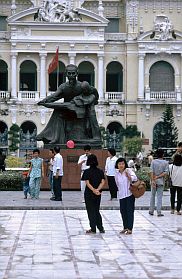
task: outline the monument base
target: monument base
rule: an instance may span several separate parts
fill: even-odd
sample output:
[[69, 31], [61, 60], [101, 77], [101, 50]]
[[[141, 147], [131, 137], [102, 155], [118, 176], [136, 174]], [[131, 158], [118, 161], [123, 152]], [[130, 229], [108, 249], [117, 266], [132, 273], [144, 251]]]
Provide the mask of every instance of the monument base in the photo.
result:
[[[63, 157], [63, 163], [64, 175], [62, 181], [62, 189], [67, 190], [79, 190], [80, 188], [80, 168], [77, 163], [78, 163], [79, 156], [84, 154], [84, 150], [82, 149], [62, 149], [60, 153]], [[44, 159], [44, 165], [45, 173], [44, 178], [42, 181], [41, 189], [46, 190], [46, 189], [50, 189], [50, 186], [48, 180], [48, 165], [49, 153], [49, 149], [43, 149], [42, 151], [41, 149], [40, 157]], [[91, 153], [95, 154], [97, 157], [99, 164], [98, 168], [99, 166], [104, 172], [105, 166], [105, 162], [108, 155], [107, 154], [107, 150], [97, 149], [91, 149]], [[50, 148], [53, 148], [52, 144]], [[107, 185], [104, 187], [107, 188]]]

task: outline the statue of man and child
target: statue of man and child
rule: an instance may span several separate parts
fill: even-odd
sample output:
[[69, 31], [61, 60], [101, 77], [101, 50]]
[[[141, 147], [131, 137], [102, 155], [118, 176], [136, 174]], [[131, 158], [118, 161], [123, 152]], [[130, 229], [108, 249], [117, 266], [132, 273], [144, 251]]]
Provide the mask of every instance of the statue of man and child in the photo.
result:
[[[101, 135], [99, 126], [97, 121], [95, 109], [95, 105], [98, 104], [98, 100], [99, 96], [97, 90], [86, 81], [81, 82], [77, 80], [78, 72], [77, 66], [71, 64], [66, 67], [66, 74], [68, 81], [60, 85], [55, 93], [38, 102], [38, 104], [54, 110], [47, 125], [43, 131], [37, 136], [37, 140], [42, 140], [46, 144], [65, 144], [68, 140], [72, 140], [76, 143], [82, 145], [90, 143], [89, 144], [97, 146], [101, 146]], [[55, 102], [63, 98], [64, 98], [64, 102]]]

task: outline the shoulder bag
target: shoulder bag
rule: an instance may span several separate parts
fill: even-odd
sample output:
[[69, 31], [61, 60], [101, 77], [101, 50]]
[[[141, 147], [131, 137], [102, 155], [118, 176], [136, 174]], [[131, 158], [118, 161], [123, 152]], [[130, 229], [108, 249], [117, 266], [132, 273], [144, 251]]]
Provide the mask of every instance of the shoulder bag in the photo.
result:
[[137, 180], [137, 181], [132, 183], [130, 186], [130, 190], [133, 195], [135, 198], [139, 198], [139, 197], [143, 196], [146, 190], [146, 184], [145, 182], [141, 180]]

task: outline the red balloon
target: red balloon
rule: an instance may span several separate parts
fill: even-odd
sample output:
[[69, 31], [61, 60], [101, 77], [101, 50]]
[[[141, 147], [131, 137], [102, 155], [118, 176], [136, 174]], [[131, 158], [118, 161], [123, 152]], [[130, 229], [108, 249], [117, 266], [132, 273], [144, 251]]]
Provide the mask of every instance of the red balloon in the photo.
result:
[[67, 145], [68, 148], [74, 148], [75, 146], [75, 145], [74, 141], [70, 140], [68, 140], [66, 145]]

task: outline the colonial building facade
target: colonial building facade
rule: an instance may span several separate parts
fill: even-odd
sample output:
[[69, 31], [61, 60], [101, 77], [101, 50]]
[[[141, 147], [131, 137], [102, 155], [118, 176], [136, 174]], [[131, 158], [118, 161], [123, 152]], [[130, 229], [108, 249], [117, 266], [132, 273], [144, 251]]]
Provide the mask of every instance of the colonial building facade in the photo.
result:
[[[172, 104], [176, 125], [179, 130], [179, 139], [182, 139], [182, 119], [181, 115], [182, 99], [182, 1], [172, 0], [138, 0], [134, 1], [130, 0], [85, 0], [54, 1], [28, 0], [0, 0], [0, 147], [7, 148], [8, 144], [7, 132], [14, 122], [21, 127], [20, 134], [21, 139], [20, 148], [21, 153], [36, 146], [42, 146], [42, 142], [35, 142], [36, 135], [42, 131], [49, 120], [52, 110], [37, 105], [38, 101], [55, 92], [57, 85], [65, 81], [64, 69], [67, 64], [77, 64], [79, 71], [78, 79], [81, 81], [86, 80], [98, 89], [100, 99], [96, 109], [99, 125], [107, 129], [109, 133], [113, 135], [112, 141], [116, 141], [120, 131], [128, 125], [136, 125], [149, 144], [144, 147], [146, 151], [152, 149], [153, 137], [156, 128], [160, 123], [165, 104]], [[59, 65], [58, 70], [48, 75], [48, 68], [55, 54], [59, 46]]]

